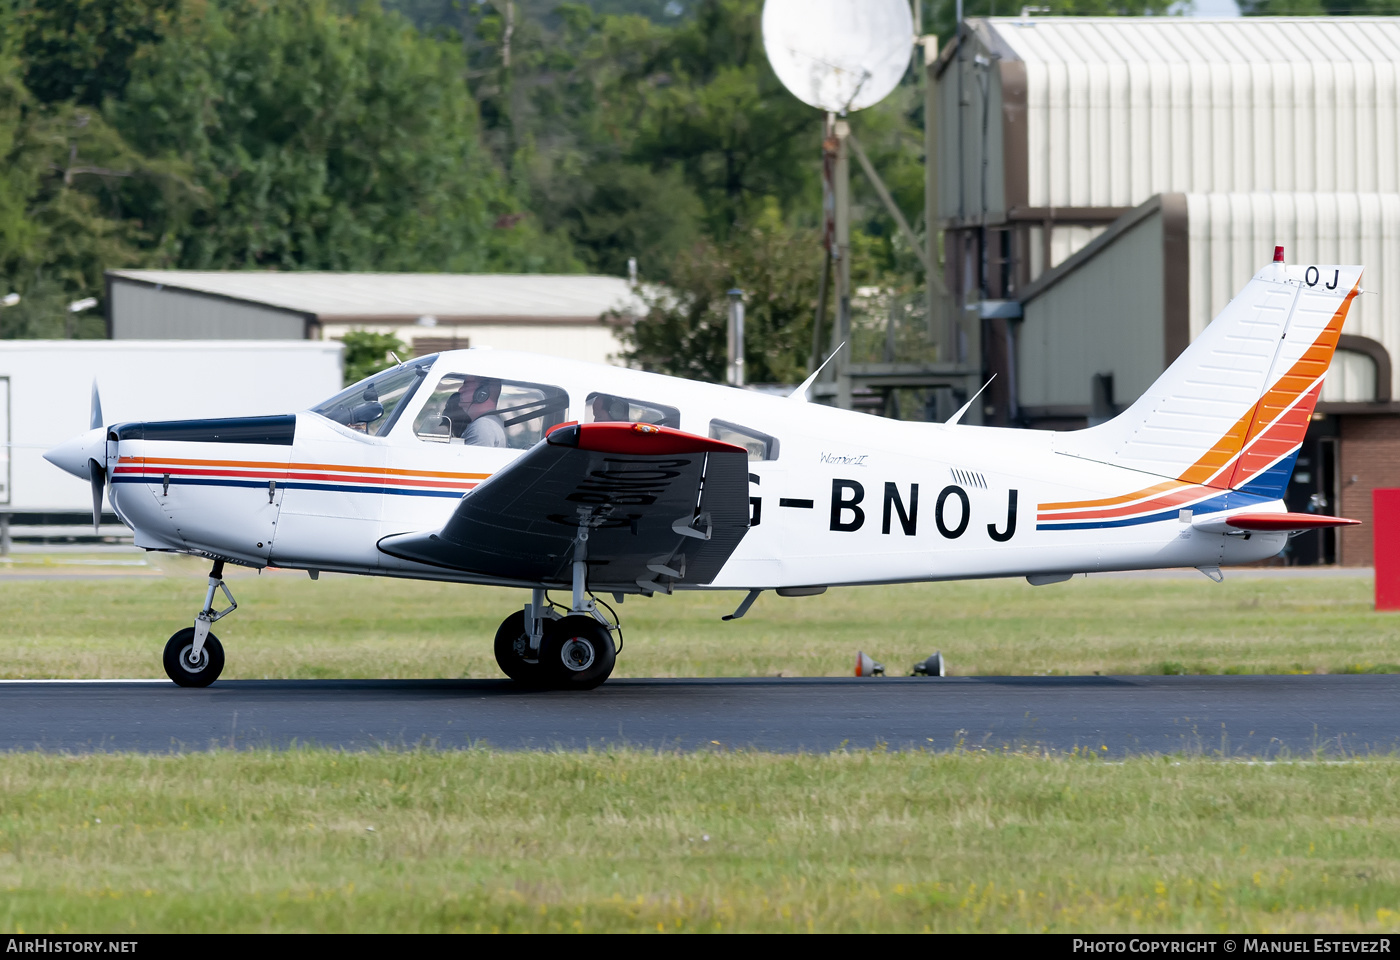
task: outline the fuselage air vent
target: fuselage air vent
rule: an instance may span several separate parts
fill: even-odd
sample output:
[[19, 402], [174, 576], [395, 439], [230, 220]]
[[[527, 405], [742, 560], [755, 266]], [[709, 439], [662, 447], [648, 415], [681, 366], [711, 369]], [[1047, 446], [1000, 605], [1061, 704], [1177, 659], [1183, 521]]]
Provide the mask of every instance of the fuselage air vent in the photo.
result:
[[962, 470], [955, 468], [950, 468], [950, 472], [956, 482], [962, 485], [984, 489], [988, 487], [985, 477], [981, 474], [973, 471]]

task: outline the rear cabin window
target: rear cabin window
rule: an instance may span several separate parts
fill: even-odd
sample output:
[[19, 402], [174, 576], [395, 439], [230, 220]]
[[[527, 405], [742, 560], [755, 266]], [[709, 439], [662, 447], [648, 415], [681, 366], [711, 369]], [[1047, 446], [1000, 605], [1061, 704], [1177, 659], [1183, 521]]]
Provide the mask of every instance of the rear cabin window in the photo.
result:
[[714, 439], [744, 447], [749, 451], [749, 461], [777, 460], [779, 453], [779, 442], [777, 438], [745, 426], [717, 419], [710, 422], [709, 436]]
[[427, 374], [436, 356], [429, 356], [400, 365], [359, 382], [315, 407], [311, 411], [359, 432], [374, 436], [386, 436]]
[[550, 428], [564, 421], [569, 406], [566, 391], [554, 386], [486, 377], [467, 373], [451, 373], [441, 379], [414, 422], [415, 435], [427, 442], [527, 449], [539, 441]]
[[676, 428], [680, 428], [680, 412], [676, 408], [651, 402], [609, 394], [594, 392], [587, 396], [584, 414], [585, 422], [622, 422], [645, 423]]

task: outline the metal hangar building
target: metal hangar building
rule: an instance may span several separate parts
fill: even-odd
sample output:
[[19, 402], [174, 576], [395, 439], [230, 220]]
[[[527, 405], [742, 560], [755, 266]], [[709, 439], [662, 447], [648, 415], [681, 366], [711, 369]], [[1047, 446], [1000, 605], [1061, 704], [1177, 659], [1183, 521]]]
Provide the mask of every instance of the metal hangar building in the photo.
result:
[[112, 270], [106, 273], [109, 337], [116, 339], [336, 339], [353, 329], [395, 334], [418, 355], [471, 346], [488, 346], [608, 362], [621, 350], [617, 328], [645, 312], [645, 306], [627, 279], [592, 275], [393, 274], [253, 271]]
[[[987, 423], [1069, 428], [1103, 420], [1133, 401], [1282, 244], [1289, 262], [1365, 263], [1364, 294], [1354, 302], [1288, 497], [1290, 507], [1371, 520], [1371, 489], [1400, 485], [1400, 416], [1394, 360], [1400, 343], [1400, 18], [995, 18], [969, 19], [929, 67], [936, 118], [930, 139], [932, 199], [944, 242], [944, 279], [953, 301], [942, 343], [977, 343], [985, 370], [1005, 383], [985, 412]], [[1294, 540], [1290, 562], [1371, 563], [1370, 522], [1335, 537], [1311, 535]]]

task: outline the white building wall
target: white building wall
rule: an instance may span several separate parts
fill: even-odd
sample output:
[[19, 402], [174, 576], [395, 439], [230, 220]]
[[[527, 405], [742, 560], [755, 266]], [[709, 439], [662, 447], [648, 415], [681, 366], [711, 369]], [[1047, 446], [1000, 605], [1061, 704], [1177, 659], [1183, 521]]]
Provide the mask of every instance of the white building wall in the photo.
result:
[[1140, 395], [1156, 378], [1164, 366], [1162, 220], [1160, 212], [1147, 216], [1044, 293], [1027, 302], [1018, 338], [1018, 399], [1023, 406], [1089, 406], [1091, 399], [1091, 380], [1096, 373], [1113, 373], [1115, 395], [1121, 403]]
[[[1352, 304], [1343, 333], [1368, 337], [1383, 344], [1393, 360], [1393, 372], [1400, 368], [1400, 192], [1382, 193], [1196, 193], [1187, 195], [1190, 260], [1190, 330], [1193, 340], [1270, 257], [1276, 244], [1284, 246], [1288, 263], [1364, 264], [1363, 293]], [[1374, 396], [1374, 366], [1364, 357], [1339, 353], [1324, 386], [1324, 400], [1366, 400]], [[1400, 395], [1395, 383], [1391, 395]]]
[[598, 363], [618, 363], [617, 357], [625, 347], [616, 335], [616, 327], [600, 322], [593, 323], [561, 324], [532, 324], [525, 322], [506, 324], [440, 324], [436, 326], [356, 324], [326, 324], [322, 335], [327, 339], [338, 339], [351, 330], [364, 330], [395, 335], [410, 348], [415, 338], [449, 338], [453, 336], [469, 341], [468, 346], [515, 350]]
[[315, 341], [228, 341], [0, 340], [0, 394], [9, 393], [9, 446], [0, 447], [0, 509], [19, 512], [90, 512], [91, 498], [89, 482], [73, 477], [41, 458], [45, 451], [89, 429], [91, 389], [97, 383], [106, 425], [129, 421], [275, 415], [302, 411], [337, 393], [343, 387], [342, 345]]

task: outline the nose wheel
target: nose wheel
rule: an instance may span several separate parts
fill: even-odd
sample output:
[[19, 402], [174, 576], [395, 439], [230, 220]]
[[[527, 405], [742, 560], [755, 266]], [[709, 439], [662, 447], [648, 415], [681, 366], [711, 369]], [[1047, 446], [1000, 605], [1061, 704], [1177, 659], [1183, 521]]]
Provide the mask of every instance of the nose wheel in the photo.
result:
[[186, 627], [172, 635], [166, 645], [163, 657], [164, 666], [169, 678], [182, 687], [204, 687], [214, 682], [220, 675], [225, 663], [225, 656], [221, 643], [214, 634], [208, 632], [200, 650], [195, 650], [195, 627]]
[[[216, 560], [209, 575], [205, 601], [202, 610], [196, 615], [194, 625], [176, 632], [167, 642], [163, 656], [163, 664], [168, 676], [181, 687], [203, 687], [213, 683], [224, 669], [225, 658], [221, 643], [210, 631], [211, 624], [237, 609], [237, 604], [223, 579], [224, 561]], [[222, 591], [229, 604], [224, 610], [214, 610], [214, 599], [217, 591]]]

